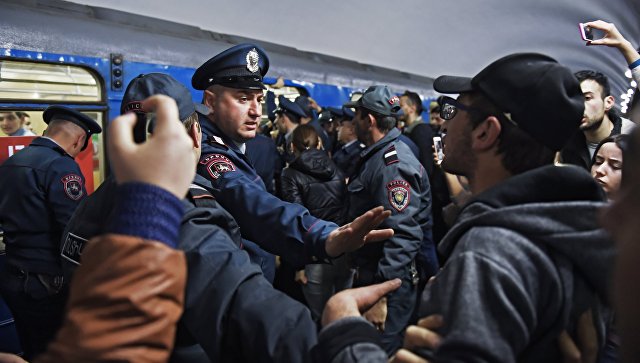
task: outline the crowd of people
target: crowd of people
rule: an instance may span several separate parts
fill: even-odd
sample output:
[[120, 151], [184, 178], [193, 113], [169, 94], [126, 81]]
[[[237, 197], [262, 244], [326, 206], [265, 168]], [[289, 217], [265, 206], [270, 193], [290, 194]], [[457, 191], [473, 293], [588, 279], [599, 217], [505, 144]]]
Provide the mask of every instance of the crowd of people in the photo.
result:
[[[238, 44], [214, 56], [194, 71], [191, 87], [203, 91], [202, 103], [194, 103], [189, 89], [166, 73], [141, 74], [126, 86], [120, 116], [110, 122], [107, 147], [112, 173], [93, 194], [87, 195], [82, 174], [73, 158], [86, 148], [91, 135], [102, 132], [95, 120], [67, 107], [51, 106], [42, 115], [48, 127], [44, 134], [0, 166], [0, 218], [8, 260], [0, 282], [0, 291], [14, 316], [25, 359], [40, 362], [85, 362], [89, 361], [172, 362], [632, 362], [638, 359], [638, 327], [640, 313], [633, 284], [639, 252], [634, 214], [640, 204], [640, 129], [617, 112], [606, 75], [590, 69], [574, 73], [551, 57], [536, 53], [516, 53], [497, 59], [473, 77], [440, 76], [433, 85], [442, 96], [425, 111], [420, 96], [410, 90], [398, 95], [385, 85], [372, 85], [358, 97], [338, 107], [322, 107], [306, 95], [291, 99], [264, 91], [270, 57], [258, 44]], [[597, 20], [584, 25], [602, 30], [606, 36], [586, 43], [617, 48], [623, 56], [636, 81], [640, 84], [640, 55], [612, 24]], [[1, 112], [0, 125], [8, 136], [27, 131], [17, 112]], [[434, 136], [444, 141], [443, 156], [433, 149]], [[20, 357], [0, 354], [0, 361], [21, 361]], [[271, 123], [261, 123], [264, 103]]]

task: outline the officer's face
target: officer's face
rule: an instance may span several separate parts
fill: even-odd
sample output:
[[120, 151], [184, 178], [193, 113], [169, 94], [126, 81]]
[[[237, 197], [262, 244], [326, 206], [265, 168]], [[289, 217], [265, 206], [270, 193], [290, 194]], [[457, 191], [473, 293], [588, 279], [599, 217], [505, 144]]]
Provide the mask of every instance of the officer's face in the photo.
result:
[[370, 119], [372, 115], [366, 115], [360, 110], [362, 109], [357, 109], [356, 114], [353, 121], [354, 125], [354, 130], [357, 138], [361, 142], [368, 146], [372, 144], [371, 140], [371, 129], [372, 125]]
[[345, 143], [353, 140], [355, 136], [354, 125], [352, 120], [344, 120], [339, 123], [337, 130], [337, 137], [339, 141]]
[[11, 135], [18, 131], [21, 126], [21, 122], [18, 116], [13, 112], [0, 112], [0, 129], [7, 135]]
[[264, 98], [262, 90], [258, 90], [236, 89], [217, 86], [209, 90], [205, 91], [205, 103], [212, 111], [209, 116], [212, 120], [222, 131], [225, 135], [238, 142], [245, 142], [255, 137], [262, 113], [262, 103]]

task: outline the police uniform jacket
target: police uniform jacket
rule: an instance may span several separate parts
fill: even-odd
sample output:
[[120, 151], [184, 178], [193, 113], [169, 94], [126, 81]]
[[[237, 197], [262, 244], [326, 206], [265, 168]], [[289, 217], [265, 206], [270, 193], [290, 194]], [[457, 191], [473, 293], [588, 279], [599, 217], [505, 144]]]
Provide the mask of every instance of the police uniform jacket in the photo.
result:
[[350, 177], [353, 173], [358, 163], [360, 153], [366, 148], [365, 145], [356, 140], [352, 141], [354, 142], [342, 147], [334, 153], [333, 160], [337, 167], [343, 172], [345, 176]]
[[[175, 346], [170, 362], [200, 361], [204, 358], [214, 362], [305, 361], [308, 350], [316, 341], [315, 325], [307, 308], [273, 288], [263, 275], [259, 267], [251, 263], [249, 256], [241, 248], [243, 243], [238, 225], [232, 216], [222, 208], [208, 191], [210, 184], [204, 177], [196, 175], [183, 206], [185, 210], [181, 223], [178, 248], [184, 252], [187, 264], [187, 279], [184, 299], [184, 310], [178, 324]], [[63, 263], [69, 275], [81, 261], [80, 258], [90, 239], [102, 233], [103, 222], [113, 217], [114, 195], [117, 191], [115, 179], [109, 178], [89, 198], [85, 199], [71, 220], [63, 239], [62, 252], [67, 258]]]
[[[259, 267], [251, 263], [249, 255], [238, 246], [243, 243], [238, 226], [231, 215], [210, 198], [208, 208], [204, 202], [212, 194], [193, 191], [199, 185], [192, 185], [190, 192], [192, 202], [185, 201], [185, 212], [180, 233], [179, 248], [184, 251], [187, 260], [188, 274], [185, 298], [184, 312], [178, 325], [176, 349], [198, 343], [212, 362], [308, 362], [308, 352], [317, 340], [316, 327], [306, 307], [273, 287], [263, 275]], [[188, 356], [177, 353], [171, 362], [191, 362]], [[199, 180], [197, 175], [195, 183], [207, 185]]]
[[241, 229], [243, 237], [257, 243], [267, 251], [281, 256], [298, 268], [309, 262], [326, 260], [325, 242], [328, 235], [337, 227], [335, 223], [324, 221], [312, 216], [307, 209], [302, 206], [285, 202], [267, 192], [265, 186], [248, 159], [238, 148], [235, 143], [226, 136], [209, 120], [204, 116], [199, 114], [203, 133], [202, 155], [198, 167], [198, 173], [210, 181], [212, 193], [220, 204], [233, 215]]
[[0, 223], [4, 231], [4, 241], [6, 245], [8, 263], [16, 267], [32, 272], [54, 275], [60, 273], [60, 265], [58, 251], [58, 242], [69, 219], [80, 201], [86, 196], [85, 181], [78, 165], [67, 152], [50, 138], [41, 137], [35, 139], [28, 147], [9, 158], [0, 168]]
[[[392, 212], [391, 216], [381, 223], [380, 228], [392, 228], [395, 232], [393, 237], [385, 241], [366, 245], [352, 254], [352, 261], [358, 269], [358, 285], [365, 285], [386, 280], [405, 277], [422, 244], [430, 249], [435, 257], [434, 246], [431, 239], [431, 202], [429, 181], [424, 169], [406, 144], [399, 140], [400, 133], [399, 129], [393, 129], [380, 140], [363, 151], [358, 169], [348, 184], [349, 199], [348, 220], [352, 220], [369, 209], [381, 205]], [[430, 262], [437, 268], [437, 261]]]

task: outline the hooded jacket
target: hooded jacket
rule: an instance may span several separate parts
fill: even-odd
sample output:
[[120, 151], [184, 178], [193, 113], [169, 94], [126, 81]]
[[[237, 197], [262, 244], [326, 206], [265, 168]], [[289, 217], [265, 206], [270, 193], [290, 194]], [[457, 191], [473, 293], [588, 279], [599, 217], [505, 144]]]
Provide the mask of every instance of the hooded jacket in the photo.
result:
[[304, 151], [282, 172], [281, 179], [283, 200], [305, 206], [313, 216], [326, 220], [341, 224], [343, 219], [343, 207], [346, 196], [346, 189], [345, 178], [325, 152], [314, 149]]
[[591, 309], [600, 348], [604, 343], [604, 335], [610, 315], [607, 299], [608, 283], [614, 255], [613, 244], [599, 225], [597, 216], [605, 198], [602, 191], [586, 171], [572, 166], [559, 167], [547, 166], [512, 177], [477, 196], [462, 211], [456, 223], [440, 244], [439, 250], [447, 259], [447, 263], [423, 296], [420, 312], [422, 317], [437, 313], [444, 315], [445, 327], [439, 332], [443, 337], [442, 345], [434, 353], [435, 361], [496, 362], [548, 362], [561, 361], [557, 338], [564, 329], [578, 342], [575, 329], [579, 315]]
[[[605, 328], [611, 317], [607, 294], [615, 247], [606, 233], [599, 226], [597, 215], [604, 202], [604, 194], [587, 172], [575, 166], [546, 166], [512, 177], [480, 194], [464, 207], [456, 223], [440, 244], [439, 250], [448, 260], [422, 297], [420, 316], [442, 314], [445, 326], [436, 332], [442, 336], [441, 344], [436, 351], [420, 351], [422, 355], [436, 362], [562, 362], [558, 345], [558, 337], [565, 329], [577, 343], [576, 323], [580, 315], [590, 309], [600, 348], [604, 343]], [[374, 341], [365, 337], [372, 327], [361, 319], [340, 320], [328, 326], [321, 332], [316, 352], [325, 354], [322, 359], [334, 362], [377, 361]], [[347, 345], [337, 338], [346, 329], [359, 334], [359, 338], [352, 338]]]

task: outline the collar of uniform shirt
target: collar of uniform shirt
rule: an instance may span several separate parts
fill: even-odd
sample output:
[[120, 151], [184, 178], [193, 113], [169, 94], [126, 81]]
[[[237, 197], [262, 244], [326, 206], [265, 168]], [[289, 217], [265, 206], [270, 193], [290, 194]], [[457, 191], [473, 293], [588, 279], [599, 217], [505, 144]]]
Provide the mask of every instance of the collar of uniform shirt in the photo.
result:
[[345, 149], [359, 140], [355, 139], [351, 141], [342, 146], [343, 149]]
[[233, 141], [236, 146], [237, 146], [239, 150], [242, 154], [246, 154], [246, 145], [245, 143], [241, 143], [239, 142]]

